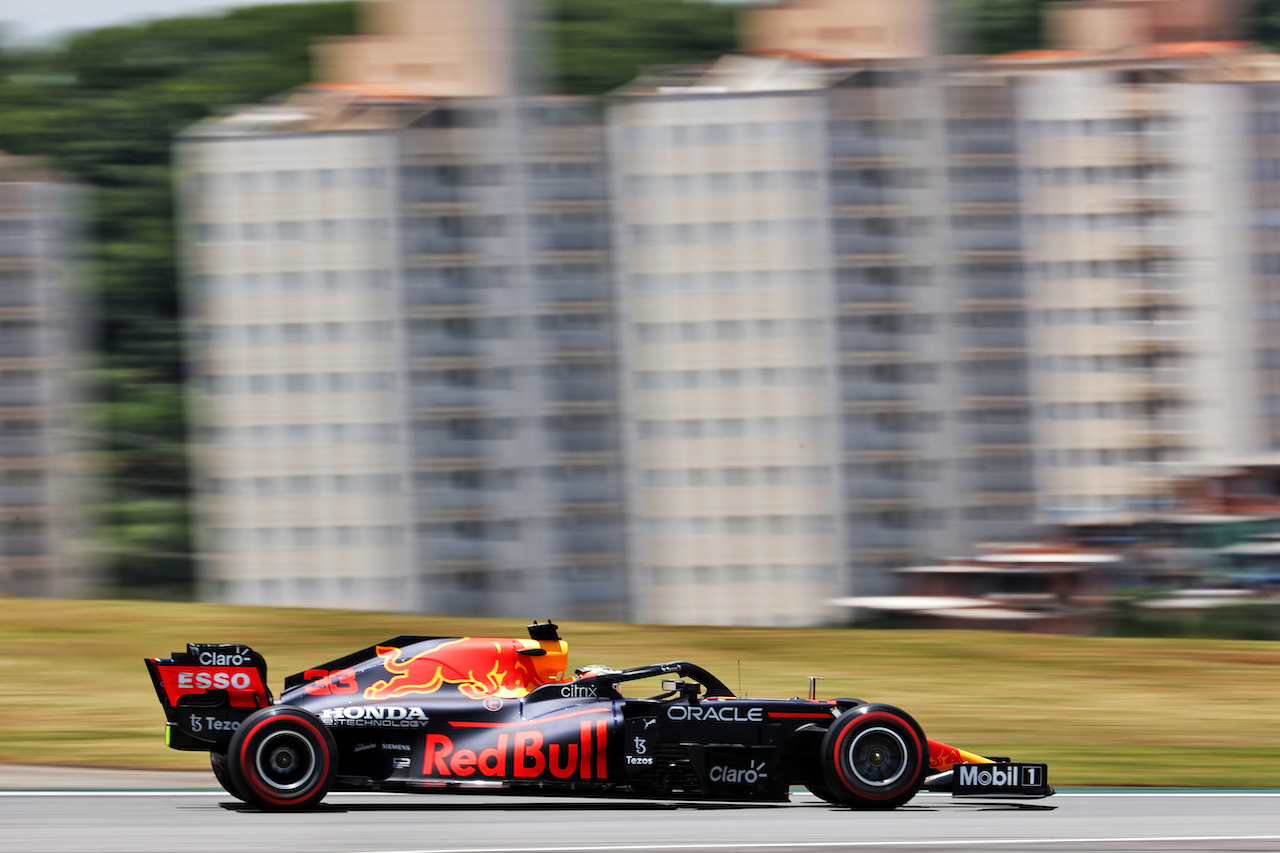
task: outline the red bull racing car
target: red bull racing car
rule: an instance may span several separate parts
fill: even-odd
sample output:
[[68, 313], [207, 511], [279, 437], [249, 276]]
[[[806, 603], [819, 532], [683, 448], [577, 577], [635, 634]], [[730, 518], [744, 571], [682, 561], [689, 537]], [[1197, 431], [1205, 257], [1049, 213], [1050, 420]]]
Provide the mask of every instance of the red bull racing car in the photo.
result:
[[[415, 792], [478, 790], [531, 794], [603, 795], [687, 800], [786, 801], [792, 786], [802, 786], [834, 805], [885, 810], [903, 805], [921, 790], [947, 791], [956, 796], [1034, 798], [1051, 796], [1044, 765], [976, 755], [927, 738], [916, 720], [896, 707], [850, 699], [817, 700], [809, 699], [740, 699], [703, 667], [679, 661], [621, 670], [592, 666], [567, 675], [568, 650], [554, 623], [529, 625], [530, 639], [398, 637], [286, 678], [282, 695], [273, 700], [262, 655], [243, 645], [193, 644], [171, 657], [145, 660], [167, 718], [166, 743], [174, 749], [209, 751], [214, 775], [231, 795], [263, 809], [294, 810], [315, 807], [331, 789]], [[661, 679], [661, 693], [637, 699], [623, 695], [644, 680]]]

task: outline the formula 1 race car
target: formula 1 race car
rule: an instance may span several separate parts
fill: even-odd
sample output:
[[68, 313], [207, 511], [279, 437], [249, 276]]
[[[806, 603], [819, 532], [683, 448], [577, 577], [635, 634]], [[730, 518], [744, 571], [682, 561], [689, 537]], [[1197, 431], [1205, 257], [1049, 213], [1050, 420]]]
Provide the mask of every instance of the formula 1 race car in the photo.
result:
[[[415, 792], [478, 790], [495, 793], [598, 795], [683, 800], [786, 801], [792, 785], [802, 785], [831, 804], [883, 810], [903, 805], [923, 788], [963, 796], [1033, 798], [1050, 796], [1045, 766], [984, 757], [928, 739], [915, 719], [895, 707], [852, 699], [815, 700], [809, 699], [737, 699], [721, 680], [695, 664], [680, 661], [620, 670], [590, 666], [566, 677], [568, 650], [554, 623], [533, 623], [527, 639], [399, 637], [288, 677], [280, 699], [272, 700], [264, 657], [244, 645], [190, 644], [185, 653], [145, 661], [167, 718], [166, 744], [175, 749], [209, 751], [215, 777], [232, 796], [264, 809], [295, 810], [316, 806], [331, 789]], [[623, 697], [628, 684], [658, 678], [663, 692], [646, 698]]]

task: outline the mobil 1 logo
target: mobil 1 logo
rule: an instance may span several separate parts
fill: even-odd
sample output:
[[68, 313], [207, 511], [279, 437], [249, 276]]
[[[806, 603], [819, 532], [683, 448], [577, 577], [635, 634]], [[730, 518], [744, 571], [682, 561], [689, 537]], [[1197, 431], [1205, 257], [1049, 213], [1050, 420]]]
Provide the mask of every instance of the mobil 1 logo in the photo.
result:
[[1043, 796], [1051, 792], [1047, 783], [1047, 765], [1002, 762], [990, 764], [959, 764], [954, 767], [954, 796]]

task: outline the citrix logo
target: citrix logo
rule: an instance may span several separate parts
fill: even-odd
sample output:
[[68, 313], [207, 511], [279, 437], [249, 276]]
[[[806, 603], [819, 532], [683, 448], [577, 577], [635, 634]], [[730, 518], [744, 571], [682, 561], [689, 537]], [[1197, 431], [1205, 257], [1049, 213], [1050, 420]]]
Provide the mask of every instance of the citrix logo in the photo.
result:
[[562, 687], [560, 694], [563, 698], [596, 698], [598, 695], [596, 685], [586, 685], [572, 684]]

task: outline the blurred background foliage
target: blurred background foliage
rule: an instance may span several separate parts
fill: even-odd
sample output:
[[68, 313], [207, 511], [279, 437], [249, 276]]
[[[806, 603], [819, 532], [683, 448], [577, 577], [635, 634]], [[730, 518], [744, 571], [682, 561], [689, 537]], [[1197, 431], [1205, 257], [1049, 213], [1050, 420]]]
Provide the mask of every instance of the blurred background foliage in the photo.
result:
[[[43, 157], [92, 188], [86, 265], [98, 337], [88, 344], [94, 355], [91, 447], [100, 478], [99, 549], [103, 556], [104, 594], [182, 599], [191, 596], [193, 576], [182, 339], [170, 162], [173, 135], [223, 107], [261, 101], [309, 80], [311, 44], [317, 39], [357, 32], [357, 3], [345, 1], [248, 7], [213, 16], [175, 18], [85, 32], [52, 47], [0, 47], [0, 150]], [[547, 28], [558, 92], [599, 95], [627, 82], [646, 66], [707, 61], [732, 50], [736, 43], [734, 6], [705, 0], [551, 0]], [[955, 50], [991, 53], [1039, 47], [1046, 0], [951, 0]], [[1280, 43], [1280, 0], [1256, 0], [1250, 7], [1247, 34], [1267, 43]]]

